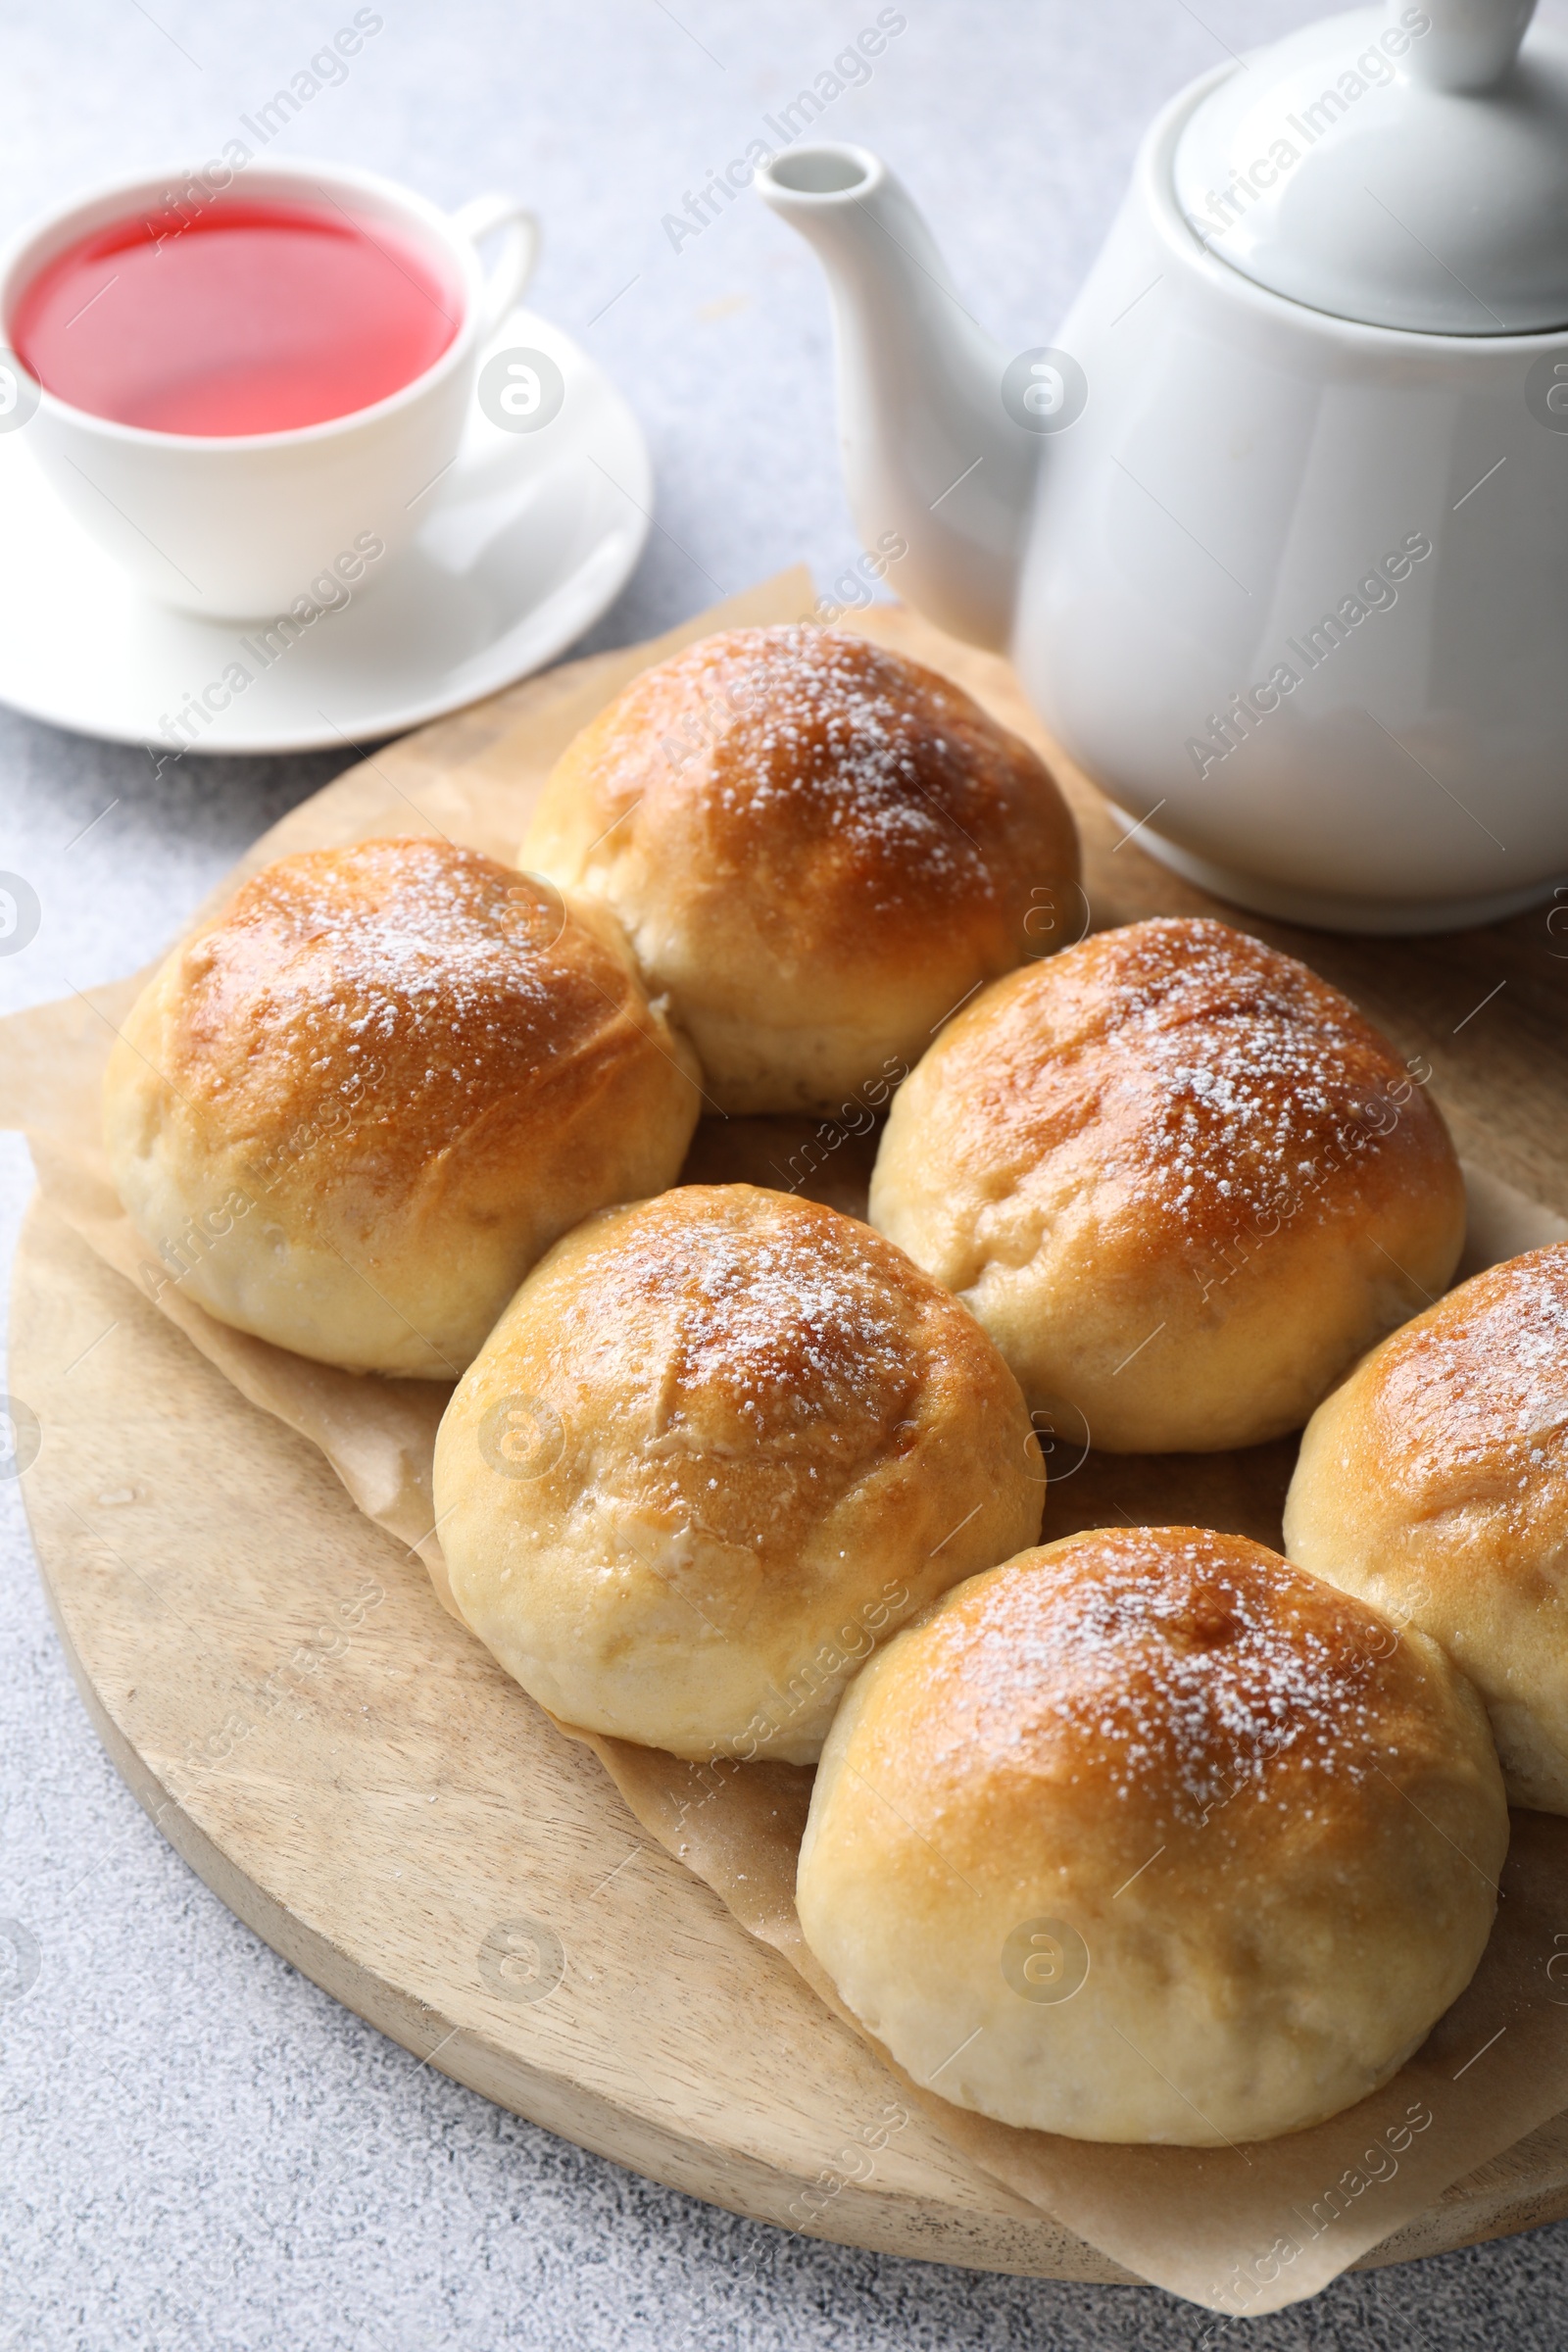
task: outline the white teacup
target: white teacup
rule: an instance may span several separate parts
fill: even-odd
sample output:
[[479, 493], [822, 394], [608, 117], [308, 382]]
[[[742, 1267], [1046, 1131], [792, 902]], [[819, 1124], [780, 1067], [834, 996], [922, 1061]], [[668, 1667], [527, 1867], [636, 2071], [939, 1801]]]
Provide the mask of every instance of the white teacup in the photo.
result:
[[[97, 543], [162, 603], [212, 617], [253, 618], [287, 609], [324, 570], [378, 562], [409, 540], [428, 511], [428, 494], [456, 457], [483, 342], [522, 293], [537, 255], [537, 222], [521, 205], [500, 194], [480, 197], [450, 216], [409, 189], [370, 173], [336, 164], [279, 163], [248, 166], [232, 177], [237, 196], [337, 203], [371, 228], [385, 222], [425, 254], [462, 308], [458, 333], [432, 365], [386, 399], [322, 423], [275, 432], [212, 438], [146, 429], [100, 417], [22, 381], [28, 443], [54, 489]], [[121, 178], [53, 213], [19, 237], [0, 263], [0, 340], [6, 341], [20, 292], [54, 256], [95, 229], [142, 210], [155, 217], [167, 208], [170, 174]], [[478, 240], [504, 227], [503, 248], [487, 276], [478, 257]]]

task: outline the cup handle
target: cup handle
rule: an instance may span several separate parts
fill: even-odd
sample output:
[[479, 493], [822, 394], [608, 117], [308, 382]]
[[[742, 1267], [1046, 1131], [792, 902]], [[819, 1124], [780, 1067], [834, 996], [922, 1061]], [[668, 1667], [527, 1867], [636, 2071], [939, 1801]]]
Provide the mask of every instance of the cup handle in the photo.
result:
[[496, 191], [473, 199], [451, 216], [455, 229], [475, 244], [500, 227], [508, 231], [496, 262], [486, 279], [482, 299], [481, 333], [487, 335], [498, 326], [522, 294], [533, 273], [539, 250], [540, 228], [535, 215], [515, 199]]

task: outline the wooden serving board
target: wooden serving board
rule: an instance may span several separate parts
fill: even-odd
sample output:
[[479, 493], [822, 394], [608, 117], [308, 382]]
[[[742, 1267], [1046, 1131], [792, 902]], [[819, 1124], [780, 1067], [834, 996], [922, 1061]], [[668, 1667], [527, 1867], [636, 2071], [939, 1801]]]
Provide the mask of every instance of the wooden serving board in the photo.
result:
[[[15, 1277], [12, 1384], [43, 1422], [47, 1443], [24, 1487], [54, 1616], [88, 1711], [116, 1766], [175, 1847], [233, 1911], [318, 1984], [415, 2053], [488, 2097], [635, 2170], [737, 2211], [833, 2240], [985, 2269], [1092, 2281], [1130, 2276], [975, 2170], [914, 2113], [864, 2172], [864, 2144], [898, 2095], [877, 2062], [699, 1882], [646, 1838], [587, 1750], [558, 1735], [440, 1607], [418, 1564], [356, 1510], [316, 1449], [248, 1403], [148, 1304], [46, 1210], [26, 1224]], [[1370, 2259], [1382, 2263], [1444, 2250], [1568, 2214], [1568, 2117], [1480, 2170]]]
[[[437, 1602], [419, 1565], [355, 1508], [316, 1449], [245, 1401], [139, 1295], [47, 1210], [33, 1210], [16, 1266], [10, 1389], [27, 1399], [46, 1435], [24, 1488], [53, 1613], [87, 1708], [118, 1769], [174, 1845], [234, 1912], [325, 1989], [430, 2064], [498, 2102], [633, 2169], [737, 2211], [836, 2241], [998, 2271], [1090, 2280], [1131, 2276], [972, 2167], [917, 2113], [887, 2132], [895, 2089], [872, 2054], [823, 2011], [796, 1975], [641, 1831], [587, 1750], [556, 1734]], [[1542, 910], [1481, 933], [1392, 943], [1296, 932], [1219, 907], [1147, 858], [1085, 781], [1063, 766], [1085, 836], [1087, 896], [1097, 927], [1157, 911], [1215, 911], [1304, 956], [1357, 999], [1409, 1054], [1425, 1056], [1462, 1151], [1538, 1200], [1568, 1213], [1568, 945]], [[1448, 2249], [1568, 2215], [1568, 2115], [1477, 2171], [1364, 2260], [1376, 2266]], [[1003, 665], [954, 648], [947, 667], [1001, 704]], [[930, 633], [895, 612], [859, 624], [931, 660]], [[1238, 1498], [1238, 1513], [1272, 1509], [1267, 1494]], [[1089, 1467], [1074, 1523], [1104, 1466]]]

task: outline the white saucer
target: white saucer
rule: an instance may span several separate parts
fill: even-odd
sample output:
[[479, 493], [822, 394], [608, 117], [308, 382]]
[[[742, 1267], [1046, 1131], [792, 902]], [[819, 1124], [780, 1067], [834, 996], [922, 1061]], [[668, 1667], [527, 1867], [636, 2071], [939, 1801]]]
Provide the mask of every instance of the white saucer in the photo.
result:
[[238, 660], [252, 679], [188, 744], [199, 754], [274, 754], [339, 745], [402, 731], [494, 692], [562, 654], [609, 607], [634, 569], [649, 531], [654, 491], [648, 447], [630, 407], [569, 337], [533, 313], [515, 311], [488, 346], [542, 349], [562, 368], [566, 394], [559, 415], [538, 432], [507, 432], [474, 408], [458, 462], [429, 496], [430, 512], [415, 542], [347, 606], [323, 612], [267, 666], [240, 643], [258, 630], [180, 614], [151, 602], [94, 545], [56, 499], [29, 455], [25, 429], [0, 438], [0, 703], [66, 728], [166, 752], [182, 739], [165, 723]]

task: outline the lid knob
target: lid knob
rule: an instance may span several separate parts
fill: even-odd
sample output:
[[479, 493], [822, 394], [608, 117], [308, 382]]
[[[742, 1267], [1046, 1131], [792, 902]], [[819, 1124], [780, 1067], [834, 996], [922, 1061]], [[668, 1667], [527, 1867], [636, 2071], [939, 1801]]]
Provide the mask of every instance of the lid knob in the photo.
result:
[[[1512, 69], [1521, 43], [1534, 14], [1536, 0], [1423, 0], [1424, 13], [1431, 19], [1431, 30], [1410, 45], [1407, 69], [1413, 78], [1427, 85], [1453, 92], [1477, 92], [1495, 86]], [[1389, 0], [1389, 18], [1397, 22], [1400, 0]]]

